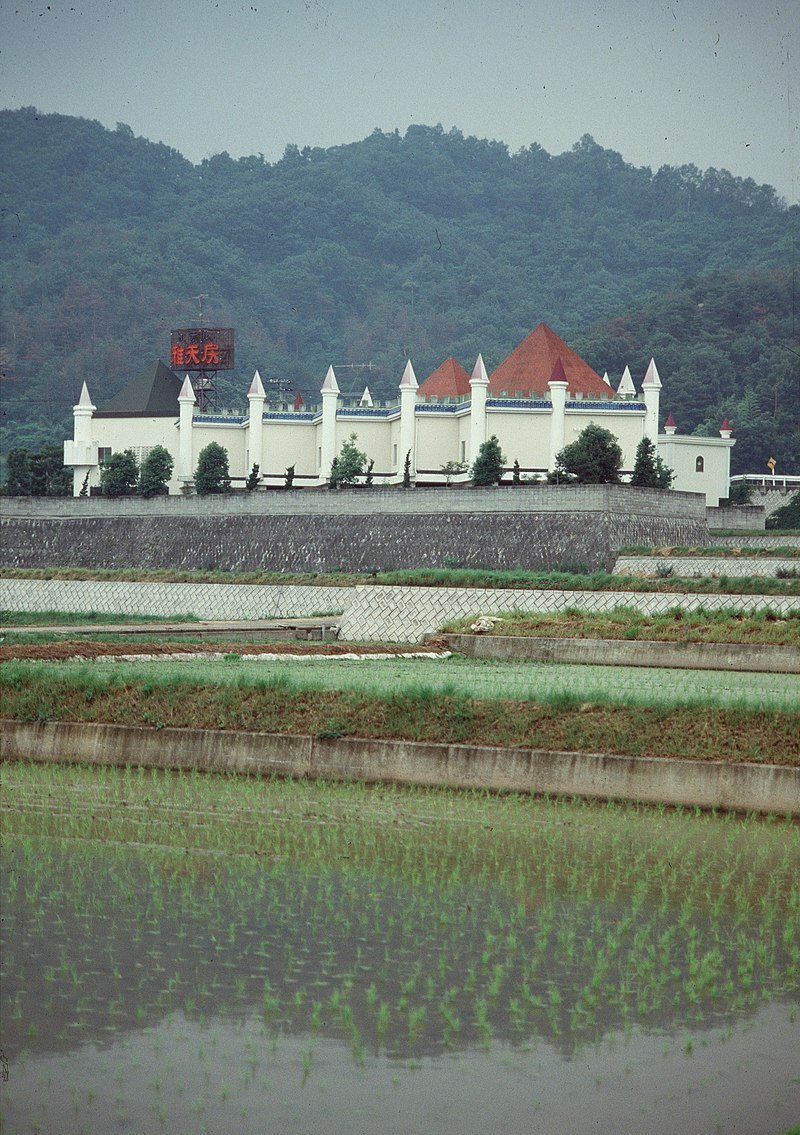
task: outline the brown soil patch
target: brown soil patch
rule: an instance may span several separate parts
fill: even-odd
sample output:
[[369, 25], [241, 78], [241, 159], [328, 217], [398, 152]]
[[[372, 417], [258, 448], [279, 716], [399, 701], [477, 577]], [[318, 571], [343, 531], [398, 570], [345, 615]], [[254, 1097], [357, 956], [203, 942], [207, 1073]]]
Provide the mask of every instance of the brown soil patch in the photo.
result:
[[66, 640], [48, 643], [25, 643], [0, 645], [0, 661], [23, 660], [62, 661], [77, 657], [90, 658], [136, 655], [206, 654], [233, 653], [243, 656], [268, 653], [273, 654], [335, 656], [346, 654], [402, 654], [410, 651], [448, 648], [397, 644], [355, 644], [343, 642], [288, 642], [238, 643], [233, 641], [199, 642], [100, 642], [82, 639]]

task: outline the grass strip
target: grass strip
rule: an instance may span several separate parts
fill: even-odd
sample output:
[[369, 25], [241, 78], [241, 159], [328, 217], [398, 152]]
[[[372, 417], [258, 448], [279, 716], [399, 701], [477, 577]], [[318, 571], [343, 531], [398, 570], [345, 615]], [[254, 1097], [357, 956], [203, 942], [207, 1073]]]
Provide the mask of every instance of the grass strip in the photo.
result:
[[245, 730], [324, 737], [358, 737], [613, 753], [625, 755], [800, 765], [800, 713], [787, 711], [701, 706], [658, 707], [582, 702], [578, 696], [564, 693], [544, 699], [479, 699], [461, 694], [420, 689], [380, 697], [363, 691], [308, 689], [281, 676], [246, 684], [206, 685], [173, 678], [166, 680], [77, 671], [66, 677], [9, 663], [0, 676], [0, 714], [22, 721], [73, 721], [166, 727]]
[[164, 616], [149, 614], [115, 614], [91, 610], [87, 612], [61, 611], [14, 611], [4, 609], [0, 611], [0, 626], [8, 627], [21, 626], [55, 626], [131, 624], [148, 623], [159, 624], [199, 622], [199, 618], [192, 613]]
[[[498, 636], [521, 637], [548, 637], [659, 641], [689, 643], [719, 643], [753, 645], [785, 645], [800, 646], [800, 610], [782, 616], [769, 609], [755, 612], [744, 612], [730, 609], [686, 611], [679, 607], [659, 615], [649, 616], [628, 607], [619, 607], [610, 612], [596, 613], [570, 609], [558, 614], [540, 614], [520, 612], [499, 613], [491, 634]], [[468, 633], [476, 617], [470, 616], [451, 621], [442, 629], [451, 633]]]
[[37, 569], [1, 567], [0, 577], [10, 579], [60, 579], [94, 581], [202, 583], [323, 586], [350, 587], [367, 584], [399, 586], [606, 591], [713, 594], [800, 595], [800, 578], [753, 577], [683, 578], [675, 575], [660, 580], [600, 572], [582, 574], [568, 571], [533, 572], [520, 570], [504, 571], [476, 568], [439, 568], [353, 573], [338, 572], [300, 573], [126, 569], [55, 568]]

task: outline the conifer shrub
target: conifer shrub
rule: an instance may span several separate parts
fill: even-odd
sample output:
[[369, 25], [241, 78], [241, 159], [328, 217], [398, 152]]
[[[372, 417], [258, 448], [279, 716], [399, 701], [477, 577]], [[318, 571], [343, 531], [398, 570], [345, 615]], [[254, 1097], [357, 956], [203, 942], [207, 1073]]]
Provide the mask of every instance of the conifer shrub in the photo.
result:
[[103, 495], [112, 498], [117, 498], [131, 495], [136, 492], [139, 473], [137, 462], [134, 453], [130, 448], [120, 452], [113, 453], [102, 463], [100, 477], [100, 488]]
[[608, 430], [595, 424], [586, 427], [575, 441], [561, 450], [556, 457], [555, 479], [551, 473], [548, 479], [572, 480], [578, 483], [589, 484], [620, 483], [620, 471], [622, 463], [622, 453], [616, 437]]
[[473, 484], [477, 486], [485, 486], [499, 484], [505, 469], [504, 459], [497, 436], [493, 435], [481, 445], [471, 471]]
[[231, 489], [227, 451], [216, 442], [212, 442], [200, 452], [195, 473], [195, 488], [198, 495], [205, 495], [229, 493]]
[[633, 473], [630, 484], [636, 486], [668, 489], [672, 483], [673, 475], [672, 471], [666, 466], [661, 457], [657, 455], [656, 448], [652, 441], [647, 437], [643, 437], [637, 447]]
[[139, 495], [147, 499], [160, 495], [166, 495], [168, 491], [167, 484], [172, 474], [174, 464], [172, 456], [164, 446], [154, 446], [142, 462], [137, 490]]

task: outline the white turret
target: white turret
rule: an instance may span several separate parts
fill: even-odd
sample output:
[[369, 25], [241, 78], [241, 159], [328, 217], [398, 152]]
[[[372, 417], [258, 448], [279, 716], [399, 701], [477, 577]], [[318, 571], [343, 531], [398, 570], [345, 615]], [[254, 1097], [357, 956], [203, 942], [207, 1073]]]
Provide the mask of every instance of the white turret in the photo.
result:
[[320, 483], [324, 484], [329, 480], [331, 467], [336, 454], [336, 419], [339, 395], [340, 391], [333, 368], [329, 366], [321, 391], [323, 401], [322, 408], [322, 427], [320, 465], [319, 473]]
[[249, 439], [248, 474], [254, 465], [259, 466], [259, 475], [263, 477], [263, 415], [266, 395], [258, 369], [256, 370], [250, 387], [247, 394], [249, 405], [249, 416], [248, 427]]
[[635, 398], [636, 392], [629, 367], [626, 364], [621, 380], [617, 389], [617, 395], [626, 399]]
[[98, 465], [98, 446], [92, 439], [92, 420], [96, 407], [92, 403], [86, 383], [84, 381], [78, 403], [73, 408], [73, 441], [64, 441], [64, 464], [73, 466], [73, 495], [78, 497], [87, 475]]
[[487, 439], [487, 423], [486, 404], [489, 381], [482, 355], [478, 354], [470, 381], [471, 398], [470, 417], [470, 445], [468, 460], [470, 464], [474, 464], [481, 446]]
[[644, 435], [655, 444], [658, 433], [660, 392], [662, 384], [654, 361], [651, 357], [642, 385], [642, 392], [646, 409]]
[[568, 383], [566, 375], [561, 359], [557, 357], [548, 385], [550, 392], [552, 408], [550, 426], [550, 454], [548, 467], [551, 472], [555, 469], [558, 453], [564, 448], [565, 438], [565, 407], [568, 388]]
[[179, 407], [179, 463], [178, 480], [186, 486], [193, 480], [193, 416], [196, 399], [195, 390], [187, 373], [178, 397]]
[[410, 470], [413, 479], [415, 468], [415, 413], [418, 384], [412, 364], [409, 358], [406, 365], [399, 385], [400, 401], [400, 426], [398, 464], [397, 474], [404, 473], [406, 456], [410, 452]]

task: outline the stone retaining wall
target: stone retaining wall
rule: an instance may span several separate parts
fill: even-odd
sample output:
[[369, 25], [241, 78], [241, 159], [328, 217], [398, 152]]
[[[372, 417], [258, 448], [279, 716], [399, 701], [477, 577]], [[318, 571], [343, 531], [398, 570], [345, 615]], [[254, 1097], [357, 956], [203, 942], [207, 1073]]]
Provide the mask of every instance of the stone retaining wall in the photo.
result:
[[190, 517], [367, 515], [371, 516], [497, 512], [614, 512], [705, 521], [705, 497], [701, 494], [616, 485], [540, 485], [411, 489], [391, 488], [325, 489], [236, 493], [227, 495], [155, 497], [147, 501], [139, 497], [111, 499], [98, 497], [80, 498], [4, 498], [1, 511], [7, 517], [74, 519], [90, 517], [118, 518], [167, 516], [174, 519]]
[[774, 577], [779, 570], [800, 573], [800, 558], [719, 557], [705, 556], [665, 556], [618, 556], [613, 569], [615, 574], [628, 574], [648, 576], [656, 576], [661, 571], [670, 569], [673, 575], [683, 577], [716, 577], [725, 576], [736, 578], [751, 576]]
[[79, 723], [23, 723], [4, 720], [1, 724], [4, 758], [57, 763], [79, 762], [256, 775], [379, 782], [628, 800], [674, 805], [793, 814], [800, 812], [800, 770], [788, 767], [632, 757], [387, 740], [337, 739], [206, 730], [160, 729]]
[[676, 607], [717, 609], [756, 610], [768, 607], [781, 614], [800, 609], [800, 596], [718, 595], [645, 592], [603, 592], [558, 590], [407, 587], [367, 585], [350, 588], [222, 584], [140, 583], [58, 580], [17, 580], [0, 578], [0, 608], [11, 610], [101, 612], [125, 614], [146, 614], [170, 617], [189, 613], [205, 619], [258, 619], [342, 612], [340, 637], [353, 641], [384, 641], [417, 642], [454, 618], [507, 611], [525, 611], [548, 614], [574, 607], [580, 610], [608, 612], [619, 606], [632, 607], [648, 615], [659, 614]]
[[525, 611], [546, 614], [563, 611], [571, 607], [584, 611], [609, 612], [620, 606], [631, 607], [648, 615], [661, 614], [675, 607], [691, 610], [701, 607], [708, 609], [730, 608], [747, 611], [770, 608], [781, 614], [800, 609], [800, 596], [719, 595], [645, 592], [603, 592], [529, 589], [513, 590], [492, 589], [358, 586], [348, 598], [341, 622], [341, 638], [357, 641], [378, 640], [416, 642], [455, 618], [512, 611]]
[[713, 546], [751, 549], [800, 548], [800, 536], [784, 534], [779, 531], [772, 531], [759, 534], [750, 534], [731, 536], [722, 536], [712, 535], [711, 543]]
[[702, 496], [617, 486], [533, 486], [463, 490], [403, 490], [284, 492], [213, 497], [110, 501], [92, 498], [37, 501], [27, 497], [4, 502], [0, 562], [12, 567], [100, 567], [296, 571], [357, 571], [448, 566], [527, 570], [608, 568], [618, 547], [634, 545], [692, 545], [709, 540]]
[[15, 611], [100, 612], [110, 614], [141, 614], [171, 617], [192, 614], [202, 619], [223, 620], [257, 620], [341, 613], [353, 589], [330, 587], [164, 583], [138, 583], [99, 581], [0, 579], [0, 608]]

